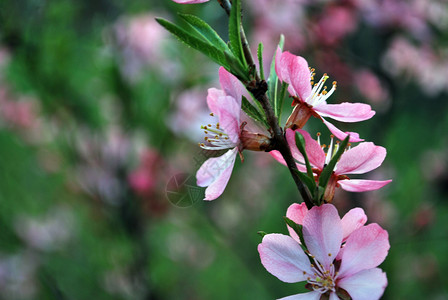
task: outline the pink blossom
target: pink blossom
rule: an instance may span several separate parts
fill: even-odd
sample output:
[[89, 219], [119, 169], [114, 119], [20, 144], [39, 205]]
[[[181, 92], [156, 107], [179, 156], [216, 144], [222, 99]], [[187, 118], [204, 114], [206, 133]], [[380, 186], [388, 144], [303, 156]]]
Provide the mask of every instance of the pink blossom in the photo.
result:
[[367, 98], [370, 102], [375, 103], [380, 103], [385, 102], [388, 98], [388, 93], [384, 86], [376, 75], [370, 71], [366, 69], [357, 72], [355, 79], [355, 83], [360, 93]]
[[243, 120], [244, 116], [241, 109], [241, 101], [244, 90], [242, 85], [237, 78], [221, 67], [219, 71], [220, 83], [222, 90], [212, 88], [208, 90], [207, 104], [212, 112], [211, 115], [217, 117], [219, 121], [216, 125], [208, 125], [202, 127], [206, 135], [205, 142], [199, 145], [204, 149], [209, 150], [218, 150], [231, 149], [224, 154], [218, 157], [213, 157], [206, 160], [197, 172], [196, 176], [198, 186], [207, 187], [204, 200], [213, 200], [219, 197], [224, 190], [230, 178], [237, 154], [242, 152], [245, 149], [256, 151], [260, 151], [269, 145], [269, 138], [262, 134], [250, 132], [244, 128], [249, 122]]
[[[343, 241], [347, 240], [351, 233], [360, 228], [367, 222], [367, 217], [363, 209], [359, 208], [353, 208], [345, 214], [341, 221], [342, 226], [343, 230]], [[305, 203], [297, 204], [299, 203], [294, 203], [288, 207], [286, 217], [292, 220], [297, 224], [302, 225], [305, 217], [309, 211]], [[300, 243], [299, 237], [291, 227], [287, 226], [290, 236]]]
[[331, 46], [335, 45], [347, 35], [355, 30], [357, 26], [356, 16], [351, 8], [346, 6], [329, 6], [324, 11], [315, 28], [316, 35], [319, 43]]
[[[339, 299], [338, 294], [347, 295], [353, 299], [379, 299], [383, 293], [387, 283], [386, 274], [376, 267], [383, 262], [387, 255], [390, 245], [388, 239], [388, 233], [377, 224], [371, 224], [355, 229], [344, 242], [344, 223], [340, 218], [335, 207], [329, 203], [318, 207], [314, 207], [303, 217], [303, 237], [305, 244], [301, 246], [293, 237], [280, 234], [266, 234], [258, 247], [261, 261], [266, 270], [282, 281], [290, 283], [307, 281], [306, 287], [312, 292], [285, 297], [281, 300], [319, 299], [323, 296], [333, 300]], [[302, 246], [306, 247], [307, 251], [302, 250]]]
[[[364, 174], [379, 167], [385, 159], [386, 151], [384, 147], [374, 145], [372, 142], [363, 142], [343, 153], [336, 165], [327, 186], [324, 198], [329, 203], [333, 198], [336, 187], [340, 187], [345, 190], [352, 192], [360, 192], [380, 189], [393, 180], [378, 181], [374, 180], [351, 179], [345, 174]], [[327, 153], [325, 153], [319, 142], [314, 140], [306, 131], [299, 129], [297, 131], [305, 138], [305, 149], [314, 173], [318, 177], [329, 162], [338, 148], [338, 144], [334, 145], [332, 139]], [[298, 169], [303, 172], [306, 172], [305, 160], [296, 145], [295, 132], [289, 128], [286, 132], [286, 137], [292, 153], [297, 162]], [[282, 164], [286, 164], [278, 151], [270, 151], [271, 155]]]
[[279, 47], [277, 50], [275, 68], [276, 66], [276, 72], [280, 80], [289, 84], [288, 90], [290, 94], [294, 99], [294, 109], [286, 123], [286, 128], [290, 128], [295, 129], [303, 127], [311, 116], [321, 119], [324, 123], [335, 136], [341, 140], [350, 134], [350, 142], [357, 142], [362, 141], [356, 133], [344, 133], [331, 123], [324, 119], [327, 117], [344, 122], [357, 122], [369, 119], [376, 113], [371, 110], [370, 105], [358, 103], [353, 103], [327, 104], [326, 100], [331, 96], [336, 89], [336, 82], [333, 82], [332, 88], [327, 92], [325, 82], [329, 77], [325, 73], [320, 81], [312, 87], [313, 83], [314, 69], [309, 69], [308, 64], [303, 57], [296, 56], [288, 52], [282, 52]]

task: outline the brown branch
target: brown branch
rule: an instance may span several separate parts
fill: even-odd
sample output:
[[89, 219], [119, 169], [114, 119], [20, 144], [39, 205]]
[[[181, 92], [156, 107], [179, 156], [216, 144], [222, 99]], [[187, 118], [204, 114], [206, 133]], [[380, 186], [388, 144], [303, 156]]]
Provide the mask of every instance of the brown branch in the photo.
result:
[[[273, 135], [271, 141], [274, 149], [278, 150], [282, 155], [285, 161], [293, 179], [308, 209], [314, 206], [309, 190], [300, 179], [297, 172], [299, 172], [285, 137], [283, 131], [273, 110], [269, 100], [266, 94], [268, 87], [265, 81], [260, 79], [258, 71], [256, 68], [244, 30], [243, 26], [241, 24], [240, 33], [245, 58], [250, 68], [255, 69], [255, 80], [247, 84], [246, 87], [261, 104], [266, 115], [268, 123], [272, 130]], [[220, 4], [225, 10], [228, 15], [230, 15], [231, 4], [229, 0], [218, 0]]]

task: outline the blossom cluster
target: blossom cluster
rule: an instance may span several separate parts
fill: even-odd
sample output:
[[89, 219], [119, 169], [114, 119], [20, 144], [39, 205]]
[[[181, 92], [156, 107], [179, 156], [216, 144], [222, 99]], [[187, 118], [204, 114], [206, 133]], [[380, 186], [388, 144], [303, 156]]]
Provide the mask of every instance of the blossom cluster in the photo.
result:
[[[279, 44], [272, 60], [273, 67], [267, 82], [257, 76], [243, 74], [231, 65], [219, 67], [220, 88], [209, 88], [207, 98], [207, 104], [213, 121], [200, 127], [205, 135], [199, 146], [209, 151], [218, 151], [218, 156], [207, 159], [196, 173], [197, 186], [206, 187], [204, 200], [211, 201], [221, 196], [229, 182], [237, 157], [244, 161], [243, 150], [269, 152], [273, 158], [290, 169], [293, 176], [298, 171], [298, 179], [302, 184], [304, 203], [291, 205], [286, 213], [285, 220], [288, 226], [289, 235], [262, 233], [263, 239], [258, 248], [261, 261], [266, 270], [284, 282], [306, 282], [305, 287], [311, 292], [291, 296], [281, 299], [380, 299], [387, 285], [386, 274], [378, 267], [386, 257], [390, 246], [387, 232], [376, 223], [366, 225], [367, 217], [361, 208], [353, 208], [341, 219], [333, 203], [336, 189], [341, 188], [350, 192], [360, 192], [376, 190], [388, 184], [392, 180], [376, 180], [352, 179], [348, 175], [364, 174], [379, 167], [386, 157], [386, 149], [371, 142], [367, 142], [355, 132], [345, 132], [327, 119], [349, 123], [364, 121], [373, 117], [375, 113], [368, 104], [344, 102], [333, 104], [326, 103], [338, 88], [335, 80], [328, 89], [326, 84], [329, 77], [325, 72], [319, 80], [315, 80], [316, 70], [310, 67], [305, 58], [283, 50]], [[316, 141], [306, 129], [307, 122], [315, 118], [324, 124], [331, 133], [331, 139], [328, 147], [320, 143], [320, 132]], [[282, 101], [288, 91], [292, 109], [284, 125], [279, 123], [281, 114], [275, 101]], [[273, 101], [276, 107], [275, 116], [265, 99], [269, 88], [275, 90]], [[182, 4], [194, 4], [207, 2], [203, 0], [173, 0]], [[236, 1], [218, 1], [226, 10], [226, 5], [238, 5]], [[231, 19], [237, 13], [233, 10], [229, 14]], [[279, 146], [283, 140], [288, 150]], [[293, 157], [292, 166], [288, 153]], [[253, 59], [245, 57], [244, 61]]]

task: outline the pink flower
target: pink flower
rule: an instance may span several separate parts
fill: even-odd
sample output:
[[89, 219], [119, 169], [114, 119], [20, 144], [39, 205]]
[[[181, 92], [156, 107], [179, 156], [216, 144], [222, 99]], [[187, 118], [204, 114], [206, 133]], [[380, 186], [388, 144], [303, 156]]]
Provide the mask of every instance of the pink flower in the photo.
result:
[[327, 117], [344, 122], [357, 122], [369, 119], [376, 113], [371, 110], [370, 105], [358, 103], [353, 103], [327, 104], [326, 100], [332, 95], [336, 88], [336, 82], [334, 82], [332, 87], [328, 92], [324, 85], [328, 77], [325, 73], [320, 81], [312, 87], [313, 83], [314, 69], [309, 69], [308, 64], [303, 57], [296, 56], [288, 52], [282, 52], [279, 47], [277, 50], [275, 67], [277, 75], [280, 80], [289, 84], [288, 90], [290, 94], [294, 99], [294, 109], [286, 123], [286, 128], [299, 129], [303, 127], [311, 116], [321, 119], [328, 128], [338, 139], [343, 140], [349, 134], [351, 142], [357, 142], [362, 141], [357, 133], [344, 133], [335, 126], [323, 118]]
[[181, 4], [194, 4], [203, 3], [208, 1], [210, 0], [172, 0], [175, 2]]
[[303, 217], [303, 236], [307, 252], [303, 250], [301, 245], [292, 237], [280, 234], [266, 234], [258, 247], [261, 261], [266, 270], [281, 280], [290, 283], [307, 281], [306, 286], [311, 292], [289, 296], [281, 299], [283, 300], [320, 299], [324, 295], [332, 300], [339, 299], [338, 294], [348, 296], [353, 300], [364, 299], [379, 300], [387, 284], [386, 274], [376, 267], [383, 262], [387, 255], [390, 245], [388, 239], [388, 233], [377, 224], [370, 224], [354, 230], [348, 237], [344, 244], [344, 226], [335, 207], [329, 203], [318, 207], [314, 207]]
[[206, 160], [197, 172], [196, 176], [198, 186], [207, 187], [204, 200], [213, 200], [219, 197], [224, 190], [230, 178], [238, 152], [243, 159], [241, 153], [244, 149], [256, 151], [264, 151], [269, 144], [269, 138], [263, 134], [250, 132], [244, 128], [250, 126], [247, 121], [242, 120], [246, 116], [242, 113], [241, 106], [241, 100], [244, 93], [243, 87], [237, 78], [221, 67], [219, 70], [220, 83], [223, 90], [212, 88], [208, 90], [207, 104], [212, 112], [212, 116], [216, 115], [219, 121], [216, 125], [208, 125], [202, 127], [206, 135], [205, 140], [207, 144], [199, 144], [203, 149], [210, 150], [218, 150], [231, 149], [224, 154], [218, 157], [213, 157]]
[[[351, 179], [345, 174], [363, 174], [379, 167], [385, 159], [386, 151], [384, 147], [374, 145], [372, 142], [363, 142], [343, 153], [336, 165], [329, 181], [323, 198], [328, 202], [332, 201], [336, 187], [340, 187], [345, 190], [352, 192], [362, 192], [380, 189], [393, 180], [382, 181], [355, 179]], [[333, 146], [333, 137], [327, 153], [325, 153], [319, 142], [314, 140], [306, 131], [299, 129], [297, 131], [305, 138], [305, 149], [314, 173], [318, 177], [321, 173], [323, 169], [329, 162], [338, 148], [338, 143]], [[288, 129], [286, 132], [286, 137], [293, 156], [298, 163], [298, 169], [303, 172], [307, 172], [304, 159], [296, 145], [295, 136], [295, 131]], [[271, 155], [278, 161], [283, 164], [285, 163], [281, 155], [278, 151], [270, 151]]]
[[[359, 208], [354, 208], [347, 212], [342, 219], [341, 222], [343, 229], [343, 242], [345, 242], [350, 235], [356, 230], [362, 227], [367, 221], [367, 217], [363, 209]], [[296, 224], [303, 225], [304, 219], [309, 211], [305, 203], [297, 204], [299, 203], [294, 203], [288, 207], [286, 217], [290, 219], [296, 223]], [[291, 227], [287, 226], [290, 236], [296, 240], [297, 242], [301, 243], [299, 238], [295, 231]]]

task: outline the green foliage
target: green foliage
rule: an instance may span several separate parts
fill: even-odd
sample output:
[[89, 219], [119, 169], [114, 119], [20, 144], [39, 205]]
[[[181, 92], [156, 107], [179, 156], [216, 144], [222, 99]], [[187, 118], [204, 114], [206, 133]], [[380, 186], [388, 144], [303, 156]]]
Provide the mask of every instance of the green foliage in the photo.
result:
[[[280, 118], [281, 114], [281, 106], [283, 102], [283, 98], [281, 100], [278, 94], [278, 77], [275, 71], [275, 60], [276, 52], [274, 52], [270, 68], [270, 72], [269, 77], [267, 82], [268, 84], [268, 94], [275, 111], [275, 113], [280, 122]], [[278, 46], [282, 51], [283, 48], [285, 39], [283, 35], [282, 36], [281, 34], [280, 39]]]
[[262, 43], [259, 43], [257, 50], [257, 55], [259, 64], [260, 72], [260, 76], [262, 80], [265, 80], [264, 68], [263, 63], [263, 49], [264, 47]]
[[[164, 19], [160, 18], [156, 18], [157, 22], [178, 38], [179, 40], [183, 42], [187, 45], [199, 51], [205, 55], [218, 64], [223, 66], [227, 69], [231, 69], [226, 58], [225, 51], [221, 50], [204, 38], [202, 39], [196, 36], [176, 25]], [[220, 47], [220, 45], [217, 46]]]
[[200, 34], [204, 39], [208, 41], [210, 45], [212, 45], [216, 47], [220, 50], [225, 52], [229, 50], [228, 46], [210, 26], [206, 22], [199, 18], [195, 16], [186, 14], [179, 14], [179, 16], [189, 24], [193, 30]]
[[241, 39], [241, 0], [234, 0], [232, 4], [229, 20], [229, 35], [230, 47], [234, 55], [237, 59], [242, 65], [244, 69], [247, 69], [247, 63], [245, 58], [244, 51]]
[[349, 141], [350, 137], [348, 134], [347, 136], [340, 144], [338, 150], [333, 156], [328, 164], [324, 168], [322, 172], [319, 177], [319, 186], [325, 189], [330, 179], [334, 169], [337, 163], [341, 156], [345, 151]]
[[266, 118], [264, 115], [265, 114], [261, 112], [253, 105], [243, 96], [242, 99], [242, 108], [245, 113], [250, 117], [256, 121], [260, 122], [261, 123], [267, 128], [269, 128]]

